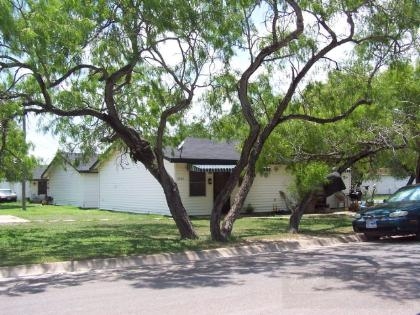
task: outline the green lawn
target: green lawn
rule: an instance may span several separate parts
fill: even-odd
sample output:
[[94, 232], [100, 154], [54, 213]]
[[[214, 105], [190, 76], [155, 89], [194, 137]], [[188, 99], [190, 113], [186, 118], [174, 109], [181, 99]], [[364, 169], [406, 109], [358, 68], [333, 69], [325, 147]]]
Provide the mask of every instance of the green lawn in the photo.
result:
[[[27, 223], [0, 225], [0, 266], [4, 266], [47, 262], [110, 257], [213, 248], [224, 246], [229, 246], [252, 241], [296, 237], [284, 232], [288, 223], [288, 216], [254, 217], [246, 217], [237, 220], [234, 227], [233, 240], [228, 245], [209, 241], [209, 220], [202, 218], [193, 218], [193, 224], [200, 236], [199, 240], [180, 240], [176, 227], [172, 219], [164, 216], [95, 210], [84, 210], [68, 206], [44, 206], [29, 204], [26, 211], [22, 211], [17, 203], [1, 203], [0, 208], [0, 215], [14, 215], [31, 221]], [[351, 218], [341, 215], [329, 215], [325, 216], [308, 216], [303, 219], [301, 226], [301, 234], [318, 235], [334, 235], [351, 233]]]

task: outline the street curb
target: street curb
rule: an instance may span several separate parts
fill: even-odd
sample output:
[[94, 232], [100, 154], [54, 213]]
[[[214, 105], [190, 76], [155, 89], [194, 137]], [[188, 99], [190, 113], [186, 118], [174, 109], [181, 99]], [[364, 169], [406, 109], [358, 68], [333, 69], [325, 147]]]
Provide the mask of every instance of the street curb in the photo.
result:
[[289, 240], [271, 241], [262, 241], [256, 242], [250, 245], [230, 247], [197, 251], [188, 251], [177, 253], [170, 253], [147, 255], [99, 259], [94, 259], [79, 261], [71, 261], [4, 267], [0, 267], [0, 281], [4, 281], [13, 278], [17, 278], [30, 276], [49, 275], [74, 272], [87, 272], [97, 270], [101, 270], [114, 269], [147, 265], [180, 264], [197, 261], [231, 257], [243, 255], [252, 255], [270, 252], [279, 252], [287, 250], [292, 250], [335, 245], [353, 242], [359, 242], [363, 240], [361, 236], [357, 235], [342, 236], [326, 238], [324, 237], [303, 237]]

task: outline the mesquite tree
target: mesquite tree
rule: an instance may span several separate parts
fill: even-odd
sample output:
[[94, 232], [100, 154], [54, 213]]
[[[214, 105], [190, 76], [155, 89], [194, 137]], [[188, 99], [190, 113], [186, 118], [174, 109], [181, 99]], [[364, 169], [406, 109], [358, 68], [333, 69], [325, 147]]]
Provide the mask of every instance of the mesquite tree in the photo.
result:
[[[357, 169], [366, 173], [376, 173], [379, 167], [386, 167], [397, 162], [404, 165], [409, 171], [409, 175], [414, 173], [419, 149], [416, 145], [418, 134], [420, 118], [418, 112], [413, 108], [418, 106], [419, 87], [416, 83], [417, 77], [415, 68], [408, 63], [394, 62], [390, 68], [373, 79], [371, 85], [373, 101], [371, 106], [358, 108], [349, 118], [336, 123], [317, 126], [307, 122], [294, 122], [276, 131], [267, 144], [265, 151], [273, 150], [281, 144], [282, 149], [277, 151], [277, 158], [285, 161], [293, 166], [298, 182], [294, 190], [299, 192], [297, 197], [298, 205], [293, 209], [289, 229], [294, 232], [298, 231], [300, 219], [304, 212], [308, 211], [308, 205], [314, 205], [317, 190], [324, 195], [323, 186], [326, 174], [334, 170], [340, 174], [348, 168]], [[312, 103], [314, 107], [321, 108], [329, 100], [325, 97], [339, 92], [344, 99], [346, 86], [354, 82], [354, 71], [346, 74], [341, 71], [339, 75], [335, 74], [329, 77], [328, 83], [308, 86], [302, 99], [307, 103]], [[314, 183], [302, 182], [314, 169], [318, 171]], [[308, 199], [313, 199], [312, 204], [304, 201]], [[330, 189], [329, 194], [337, 192]]]
[[[414, 1], [383, 1], [379, 3], [372, 1], [261, 1], [253, 7], [244, 10], [242, 26], [244, 39], [241, 46], [248, 57], [247, 66], [238, 78], [235, 72], [224, 75], [228, 83], [237, 80], [237, 93], [236, 98], [249, 129], [243, 144], [240, 158], [224, 189], [216, 198], [211, 219], [211, 230], [212, 238], [218, 240], [227, 240], [232, 232], [233, 224], [239, 213], [255, 177], [256, 164], [266, 142], [277, 126], [291, 120], [304, 120], [322, 124], [337, 121], [349, 115], [358, 107], [372, 102], [370, 88], [371, 80], [388, 61], [399, 57], [410, 50], [416, 39], [418, 23], [418, 4]], [[293, 99], [298, 99], [300, 90], [307, 84], [321, 71], [331, 69], [339, 69], [357, 58], [370, 68], [370, 75], [363, 81], [365, 88], [346, 91], [353, 96], [319, 114], [310, 112], [311, 104], [294, 105]], [[239, 181], [239, 188], [229, 212], [222, 221], [221, 210]]]
[[103, 142], [121, 141], [128, 149], [133, 160], [142, 163], [162, 186], [170, 211], [182, 238], [193, 238], [197, 237], [180, 197], [177, 184], [164, 167], [163, 154], [168, 124], [175, 124], [191, 105], [196, 91], [201, 87], [205, 87], [217, 70], [216, 64], [222, 65], [232, 53], [231, 46], [240, 25], [235, 20], [235, 6], [215, 1], [133, 1], [129, 0], [81, 2], [69, 1], [12, 1], [0, 1], [0, 77], [3, 82], [0, 92], [0, 100], [22, 104], [25, 112], [62, 117], [53, 121], [52, 126], [66, 138], [74, 138], [81, 142], [81, 149], [103, 148]]

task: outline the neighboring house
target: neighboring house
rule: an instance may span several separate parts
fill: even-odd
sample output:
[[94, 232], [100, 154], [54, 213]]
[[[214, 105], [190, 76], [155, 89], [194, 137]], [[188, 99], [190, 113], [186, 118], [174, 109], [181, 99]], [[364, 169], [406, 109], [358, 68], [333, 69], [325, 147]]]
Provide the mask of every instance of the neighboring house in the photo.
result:
[[[47, 167], [46, 165], [41, 165], [36, 167], [32, 173], [31, 177], [26, 183], [26, 197], [35, 202], [45, 199], [47, 192], [47, 186], [48, 180], [41, 177], [42, 173], [44, 172]], [[22, 199], [22, 184], [19, 182], [4, 182], [6, 181], [0, 183], [0, 188], [5, 188], [10, 189], [17, 194], [18, 201]]]
[[98, 161], [98, 155], [85, 159], [81, 153], [69, 153], [57, 152], [56, 156], [43, 173], [42, 178], [48, 180], [48, 196], [53, 197], [53, 203], [59, 205], [71, 205], [83, 208], [99, 208], [99, 179], [98, 172], [96, 168]]
[[379, 169], [377, 177], [375, 179], [367, 180], [363, 181], [361, 186], [362, 192], [367, 185], [370, 192], [375, 184], [375, 188], [376, 186], [375, 194], [386, 195], [394, 193], [395, 191], [404, 186], [406, 186], [409, 180], [409, 177], [402, 179], [398, 179], [390, 175], [389, 170], [385, 169]]
[[[239, 158], [239, 153], [234, 142], [217, 142], [207, 139], [187, 138], [177, 148], [165, 150], [165, 166], [167, 170], [177, 183], [183, 203], [189, 215], [210, 215], [214, 200], [217, 194], [223, 186]], [[155, 178], [149, 173], [141, 163], [134, 164], [128, 155], [116, 151], [109, 154], [99, 165], [99, 182], [100, 192], [99, 205], [101, 209], [148, 213], [170, 214], [162, 188]], [[257, 174], [253, 185], [244, 203], [244, 210], [251, 207], [256, 212], [267, 212], [285, 210], [285, 206], [279, 194], [280, 190], [287, 191], [293, 177], [286, 170], [284, 166], [273, 165], [266, 168], [263, 174]], [[227, 211], [230, 204], [231, 199], [223, 211]]]

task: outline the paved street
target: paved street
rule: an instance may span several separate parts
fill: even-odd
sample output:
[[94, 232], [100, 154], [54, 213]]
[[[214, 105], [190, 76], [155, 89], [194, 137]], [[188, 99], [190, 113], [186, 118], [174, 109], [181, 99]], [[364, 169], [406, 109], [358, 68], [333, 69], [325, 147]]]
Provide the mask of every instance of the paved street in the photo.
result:
[[409, 239], [372, 243], [355, 243], [319, 248], [197, 261], [189, 264], [170, 264], [106, 271], [25, 278], [0, 282], [0, 313], [4, 315], [11, 314], [295, 314], [420, 314], [420, 243]]

